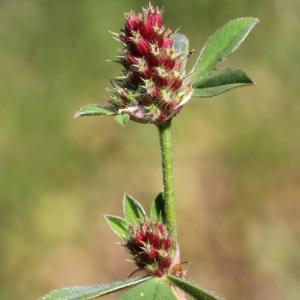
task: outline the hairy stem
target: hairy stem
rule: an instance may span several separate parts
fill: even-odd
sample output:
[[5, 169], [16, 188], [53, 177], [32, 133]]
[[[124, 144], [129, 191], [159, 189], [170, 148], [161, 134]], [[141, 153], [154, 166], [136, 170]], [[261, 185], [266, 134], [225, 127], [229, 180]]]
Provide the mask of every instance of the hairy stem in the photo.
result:
[[171, 144], [171, 121], [166, 124], [158, 127], [159, 131], [160, 142], [161, 154], [162, 170], [163, 176], [163, 193], [165, 208], [167, 227], [168, 231], [173, 233], [174, 237], [177, 238], [176, 226], [176, 222], [174, 204], [173, 179], [172, 153]]

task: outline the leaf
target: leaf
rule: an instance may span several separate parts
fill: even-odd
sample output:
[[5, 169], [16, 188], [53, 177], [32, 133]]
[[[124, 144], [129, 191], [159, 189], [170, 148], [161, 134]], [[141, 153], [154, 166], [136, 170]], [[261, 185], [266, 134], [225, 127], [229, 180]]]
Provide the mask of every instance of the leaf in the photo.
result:
[[240, 87], [247, 86], [254, 84], [252, 80], [241, 70], [225, 69], [227, 70], [217, 71], [205, 77], [197, 82], [193, 87], [193, 96], [204, 97], [212, 97], [232, 89]]
[[140, 219], [144, 218], [146, 215], [145, 211], [141, 204], [135, 199], [131, 196], [127, 194], [125, 194], [123, 200], [123, 206], [124, 214], [126, 219], [129, 223], [138, 224]]
[[213, 70], [231, 54], [236, 51], [252, 30], [259, 22], [258, 18], [248, 17], [238, 18], [230, 21], [220, 28], [214, 34], [210, 36], [208, 40], [202, 49], [200, 54], [192, 70], [192, 82], [195, 83], [205, 75]]
[[88, 300], [97, 298], [117, 291], [149, 280], [152, 277], [135, 277], [127, 280], [115, 281], [110, 283], [100, 284], [88, 286], [83, 286], [64, 288], [55, 290], [44, 296], [39, 300]]
[[129, 223], [124, 219], [120, 217], [111, 215], [105, 215], [105, 219], [112, 230], [112, 231], [120, 237], [126, 239], [128, 238], [128, 231]]
[[171, 289], [171, 288], [168, 283], [164, 278], [154, 278], [130, 290], [120, 297], [120, 300], [136, 300], [140, 299], [145, 300], [176, 300], [176, 298]]
[[185, 70], [189, 53], [189, 42], [188, 38], [184, 35], [179, 33], [175, 33], [174, 36], [174, 43], [173, 45], [176, 51], [176, 53], [180, 54], [184, 57], [182, 67], [182, 73], [186, 74], [185, 73]]
[[163, 196], [163, 192], [162, 192], [158, 194], [158, 195], [155, 199], [152, 204], [150, 213], [151, 219], [161, 220], [163, 223], [167, 223], [166, 222], [165, 205]]
[[216, 295], [212, 292], [210, 292], [202, 288], [196, 286], [182, 279], [171, 275], [167, 275], [167, 277], [171, 283], [172, 283], [181, 289], [189, 295], [193, 297], [198, 300], [219, 300], [223, 299]]
[[121, 115], [118, 115], [115, 117], [115, 121], [120, 125], [123, 127], [125, 127], [128, 122], [130, 119], [130, 118], [129, 114], [119, 114]]
[[74, 114], [74, 118], [89, 116], [107, 116], [116, 115], [117, 113], [116, 109], [113, 107], [108, 105], [90, 104], [85, 106], [84, 106], [78, 111]]

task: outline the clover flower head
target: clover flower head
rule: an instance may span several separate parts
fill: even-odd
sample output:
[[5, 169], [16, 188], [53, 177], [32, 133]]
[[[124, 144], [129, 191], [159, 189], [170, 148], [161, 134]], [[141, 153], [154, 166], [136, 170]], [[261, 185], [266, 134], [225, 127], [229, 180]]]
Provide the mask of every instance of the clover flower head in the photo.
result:
[[137, 14], [132, 11], [125, 14], [125, 23], [124, 27], [117, 36], [118, 40], [122, 43], [122, 48], [116, 61], [123, 66], [123, 75], [113, 80], [112, 79], [111, 98], [111, 103], [119, 113], [127, 113], [131, 120], [143, 123], [152, 123], [160, 125], [169, 120], [179, 113], [183, 106], [189, 99], [192, 93], [192, 86], [184, 72], [187, 53], [177, 47], [176, 40], [180, 35], [174, 32], [163, 24], [162, 11], [157, 7], [153, 7], [150, 3], [148, 8], [143, 9], [141, 13]]
[[168, 273], [174, 261], [174, 251], [175, 243], [171, 236], [168, 233], [165, 227], [161, 222], [157, 221], [146, 220], [135, 226], [131, 226], [129, 229], [129, 237], [126, 242], [125, 246], [133, 257], [133, 260], [138, 267], [147, 271], [156, 276], [160, 277]]

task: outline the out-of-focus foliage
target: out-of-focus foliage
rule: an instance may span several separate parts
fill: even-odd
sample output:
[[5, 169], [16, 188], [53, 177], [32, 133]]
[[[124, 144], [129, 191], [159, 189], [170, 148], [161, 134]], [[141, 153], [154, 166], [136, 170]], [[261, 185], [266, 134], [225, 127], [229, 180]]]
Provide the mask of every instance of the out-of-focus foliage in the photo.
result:
[[[105, 90], [110, 78], [119, 74], [118, 66], [105, 61], [116, 56], [118, 45], [111, 37], [107, 30], [117, 31], [122, 25], [121, 13], [145, 5], [148, 1], [50, 0], [0, 0], [0, 97], [1, 101], [0, 136], [0, 255], [1, 259], [0, 299], [35, 299], [49, 290], [70, 285], [105, 282], [126, 277], [132, 270], [132, 264], [125, 262], [126, 252], [113, 244], [116, 240], [102, 218], [105, 213], [120, 214], [119, 200], [124, 191], [133, 194], [148, 207], [161, 188], [161, 181], [158, 140], [154, 127], [130, 123], [124, 130], [109, 118], [73, 120], [73, 113], [84, 104], [107, 101], [108, 94]], [[260, 18], [261, 24], [239, 52], [234, 55], [228, 64], [241, 67], [258, 83], [255, 87], [236, 90], [213, 99], [193, 99], [174, 123], [175, 175], [179, 230], [183, 257], [193, 262], [189, 274], [204, 287], [218, 291], [229, 299], [258, 300], [262, 299], [289, 300], [299, 299], [300, 249], [300, 155], [300, 104], [298, 100], [300, 47], [300, 2], [296, 0], [255, 0], [249, 1], [227, 0], [191, 0], [179, 1], [170, 0], [154, 2], [166, 8], [166, 20], [174, 29], [179, 27], [190, 39], [191, 47], [199, 50], [210, 33], [230, 19], [241, 16], [254, 16]]]

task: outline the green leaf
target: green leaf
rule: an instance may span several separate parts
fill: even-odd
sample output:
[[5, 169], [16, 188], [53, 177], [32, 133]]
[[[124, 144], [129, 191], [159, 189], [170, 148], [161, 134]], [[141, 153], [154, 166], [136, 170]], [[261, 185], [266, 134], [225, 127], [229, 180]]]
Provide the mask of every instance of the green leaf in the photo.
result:
[[211, 292], [208, 291], [202, 288], [196, 286], [182, 279], [171, 275], [167, 275], [167, 277], [171, 283], [172, 283], [181, 289], [189, 295], [198, 300], [221, 300], [220, 296], [215, 295], [215, 293]]
[[179, 33], [175, 33], [174, 36], [174, 43], [173, 45], [176, 51], [176, 53], [180, 54], [184, 57], [182, 67], [182, 72], [185, 73], [186, 63], [187, 65], [187, 60], [189, 53], [189, 42], [188, 38], [184, 35]]
[[83, 286], [64, 288], [55, 290], [44, 296], [39, 300], [88, 300], [97, 298], [137, 284], [144, 282], [152, 277], [136, 277], [126, 280], [116, 281], [109, 283], [95, 285], [87, 286]]
[[116, 109], [113, 107], [108, 105], [90, 104], [80, 108], [81, 109], [74, 114], [74, 116], [75, 118], [87, 116], [109, 116], [116, 115], [117, 113]]
[[162, 192], [160, 193], [159, 193], [155, 200], [154, 200], [152, 204], [150, 213], [151, 219], [161, 220], [164, 223], [166, 223], [165, 202], [164, 204], [163, 192]]
[[212, 97], [232, 89], [240, 87], [252, 85], [253, 81], [242, 71], [240, 70], [226, 69], [227, 70], [217, 71], [212, 73], [198, 81], [193, 87], [193, 96], [204, 97]]
[[136, 300], [140, 299], [145, 300], [176, 300], [176, 298], [172, 291], [170, 286], [167, 281], [163, 278], [154, 278], [130, 290], [120, 297], [120, 300]]
[[146, 216], [145, 210], [144, 209], [140, 203], [134, 198], [131, 196], [127, 194], [125, 194], [123, 200], [123, 208], [125, 217], [128, 222], [131, 223], [135, 224], [139, 224], [139, 221]]
[[124, 219], [120, 217], [111, 215], [105, 215], [105, 219], [112, 230], [112, 231], [120, 237], [126, 239], [128, 238], [128, 233], [129, 223]]
[[232, 20], [227, 23], [219, 29], [212, 35], [210, 37], [204, 46], [192, 70], [192, 82], [195, 83], [201, 78], [208, 73], [212, 71], [231, 54], [238, 49], [241, 44], [246, 38], [252, 30], [259, 22], [258, 18], [249, 17], [245, 17]]
[[118, 115], [115, 117], [115, 121], [120, 125], [123, 127], [125, 127], [128, 122], [130, 119], [130, 118], [129, 114], [119, 114], [121, 115]]

